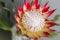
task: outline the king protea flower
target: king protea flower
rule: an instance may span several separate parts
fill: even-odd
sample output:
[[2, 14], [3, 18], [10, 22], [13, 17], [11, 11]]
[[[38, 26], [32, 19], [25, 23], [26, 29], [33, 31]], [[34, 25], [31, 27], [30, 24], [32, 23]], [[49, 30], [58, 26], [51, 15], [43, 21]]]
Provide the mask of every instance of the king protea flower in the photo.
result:
[[48, 20], [47, 18], [57, 9], [54, 9], [50, 11], [47, 10], [51, 7], [46, 5], [49, 3], [48, 2], [41, 7], [38, 3], [38, 0], [34, 0], [34, 1], [31, 6], [30, 2], [27, 2], [24, 0], [24, 3], [23, 8], [17, 7], [18, 10], [18, 14], [15, 14], [14, 16], [17, 22], [17, 24], [16, 24], [18, 28], [19, 29], [21, 29], [18, 31], [23, 32], [21, 33], [27, 37], [32, 38], [35, 40], [36, 40], [40, 37], [49, 37], [50, 33], [49, 35], [50, 32], [55, 32], [55, 30], [52, 30], [51, 27], [57, 24], [52, 20]]

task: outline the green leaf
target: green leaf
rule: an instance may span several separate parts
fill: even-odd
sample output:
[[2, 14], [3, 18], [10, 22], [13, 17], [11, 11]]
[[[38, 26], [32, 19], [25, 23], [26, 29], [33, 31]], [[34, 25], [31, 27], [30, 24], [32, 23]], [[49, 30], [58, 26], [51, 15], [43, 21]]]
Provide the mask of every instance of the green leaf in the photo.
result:
[[3, 5], [1, 6], [6, 7], [6, 3], [2, 1], [0, 1], [0, 5]]
[[7, 17], [10, 22], [14, 24], [14, 20], [12, 20], [11, 16], [10, 18], [11, 14], [10, 9], [6, 7], [3, 7], [4, 11], [7, 12]]
[[11, 31], [11, 29], [8, 25], [2, 24], [0, 22], [0, 29], [7, 31]]
[[55, 15], [54, 20], [58, 20], [60, 16], [59, 14], [57, 15]]
[[7, 13], [7, 17], [9, 20], [10, 17], [10, 13], [11, 15], [10, 10], [10, 9], [6, 7], [3, 7], [4, 11], [8, 12]]
[[7, 30], [5, 31], [10, 31], [11, 29], [11, 28], [2, 18], [0, 13], [0, 29]]
[[3, 8], [6, 12], [10, 14], [10, 9], [6, 7], [3, 7]]
[[51, 38], [57, 36], [58, 33], [56, 32], [51, 32], [49, 33]]
[[[55, 14], [54, 20], [57, 21], [59, 19], [60, 15], [58, 13], [56, 16]], [[60, 23], [56, 23], [58, 27], [59, 25], [60, 27]]]

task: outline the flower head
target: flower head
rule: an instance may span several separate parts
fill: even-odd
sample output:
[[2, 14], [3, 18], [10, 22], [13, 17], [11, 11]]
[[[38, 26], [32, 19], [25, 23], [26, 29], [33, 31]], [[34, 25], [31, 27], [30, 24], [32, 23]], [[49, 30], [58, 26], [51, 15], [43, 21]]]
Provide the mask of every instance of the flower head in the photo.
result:
[[44, 5], [42, 8], [38, 3], [38, 0], [34, 0], [34, 1], [31, 6], [30, 2], [27, 2], [24, 0], [24, 3], [23, 8], [18, 7], [17, 10], [18, 8], [18, 14], [15, 14], [14, 16], [17, 22], [17, 24], [16, 24], [18, 28], [19, 30], [20, 28], [20, 32], [23, 32], [21, 33], [27, 37], [35, 39], [39, 37], [49, 37], [49, 33], [51, 32], [55, 32], [56, 31], [49, 28], [53, 26], [57, 24], [52, 20], [48, 20], [47, 18], [57, 9], [54, 9], [50, 11], [47, 10], [51, 7], [49, 6], [47, 6], [48, 2], [45, 4]]

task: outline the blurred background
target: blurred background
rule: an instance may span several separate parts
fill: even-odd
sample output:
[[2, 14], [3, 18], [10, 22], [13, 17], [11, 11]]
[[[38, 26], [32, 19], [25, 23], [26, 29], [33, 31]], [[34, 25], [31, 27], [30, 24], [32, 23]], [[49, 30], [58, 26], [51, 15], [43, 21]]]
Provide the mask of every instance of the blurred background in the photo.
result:
[[[2, 17], [3, 19], [2, 20], [5, 21], [7, 23], [1, 22], [1, 18], [0, 18], [0, 40], [13, 40], [11, 39], [12, 36], [11, 36], [11, 32], [10, 32], [9, 28], [12, 28], [12, 26], [14, 26], [16, 24], [14, 23], [15, 21], [14, 20], [13, 14], [17, 13], [17, 11], [15, 10], [16, 9], [16, 6], [19, 6], [22, 7], [22, 4], [23, 4], [23, 0], [0, 0], [0, 15], [2, 15]], [[8, 26], [7, 27], [5, 27], [6, 25], [1, 26], [2, 24], [8, 24]], [[10, 19], [12, 19], [13, 20], [13, 22], [10, 21]], [[9, 18], [11, 18], [9, 19]], [[2, 23], [2, 24], [1, 24]], [[9, 27], [8, 27], [9, 26]]]
[[[23, 0], [0, 0], [0, 40], [12, 40], [11, 38], [12, 38], [12, 34], [10, 30], [10, 28], [12, 28], [15, 25], [15, 21], [13, 16], [14, 14], [17, 13], [16, 6], [20, 6], [21, 7], [23, 6]], [[42, 6], [43, 4], [46, 3], [47, 1], [49, 1], [48, 5], [50, 5], [50, 11], [51, 9], [55, 9], [56, 8], [57, 10], [53, 13], [53, 15], [51, 15], [48, 19], [54, 19], [54, 18], [59, 19], [55, 22], [60, 23], [60, 18], [57, 17], [60, 17], [60, 4], [59, 4], [60, 3], [60, 0], [39, 0], [40, 5]], [[55, 37], [55, 39], [50, 39], [50, 40], [60, 40], [59, 36], [60, 37], [60, 34], [57, 37]], [[60, 31], [59, 29], [60, 29], [60, 27], [59, 26], [52, 28], [58, 31]], [[49, 38], [48, 39], [45, 38], [45, 39], [42, 40], [49, 40]], [[29, 0], [32, 1], [32, 0]], [[2, 19], [1, 16], [2, 16]], [[3, 22], [3, 21], [5, 21]], [[2, 24], [4, 24], [2, 25]], [[5, 25], [5, 24], [7, 24]], [[28, 1], [28, 0], [27, 0]], [[6, 22], [6, 23], [5, 23]], [[58, 28], [57, 28], [58, 27]]]

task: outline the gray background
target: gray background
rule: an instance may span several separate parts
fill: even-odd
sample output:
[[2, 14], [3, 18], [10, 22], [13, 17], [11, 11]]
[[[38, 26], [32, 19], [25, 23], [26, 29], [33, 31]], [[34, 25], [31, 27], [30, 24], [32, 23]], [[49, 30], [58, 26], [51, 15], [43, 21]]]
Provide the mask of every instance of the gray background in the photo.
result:
[[[46, 0], [39, 0], [42, 6], [44, 3], [46, 3], [46, 2], [49, 1], [49, 4], [48, 5], [50, 5], [50, 9], [54, 9], [57, 8], [57, 10], [54, 13], [55, 13], [48, 18], [48, 19], [53, 19], [53, 18], [56, 14], [60, 14], [60, 0], [47, 0], [47, 1]], [[10, 32], [4, 31], [3, 30], [0, 30], [0, 40], [11, 40], [11, 33]], [[42, 40], [60, 40], [60, 34], [58, 34], [59, 35], [53, 38], [41, 38]], [[23, 0], [15, 0], [14, 5], [15, 6], [18, 5], [22, 7], [22, 4], [23, 4]], [[5, 1], [6, 3], [8, 3], [8, 6], [9, 8], [13, 8], [13, 5], [11, 5], [11, 1], [10, 0], [2, 0], [2, 1]], [[57, 31], [60, 31], [60, 27], [58, 26], [53, 27], [53, 29], [57, 30]], [[55, 22], [60, 23], [60, 17], [58, 21]], [[0, 0], [1, 1], [1, 0]]]

